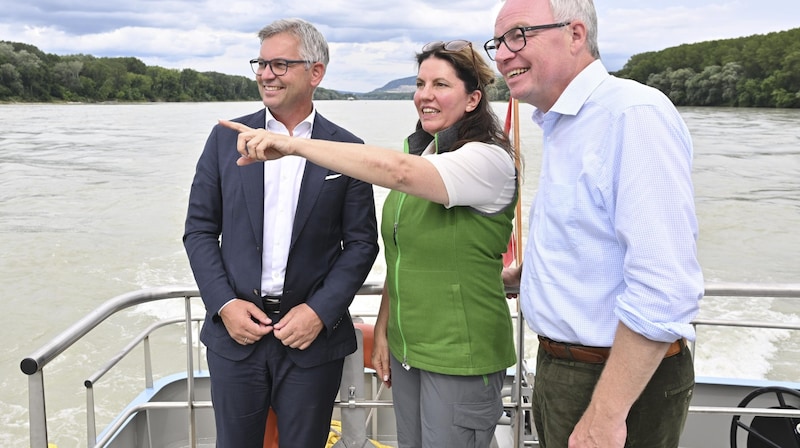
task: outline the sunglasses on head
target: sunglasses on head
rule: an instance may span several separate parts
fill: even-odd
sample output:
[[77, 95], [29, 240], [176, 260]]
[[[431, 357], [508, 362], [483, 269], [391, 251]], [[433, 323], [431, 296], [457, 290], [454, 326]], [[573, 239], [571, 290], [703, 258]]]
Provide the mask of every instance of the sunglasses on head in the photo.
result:
[[423, 46], [422, 51], [426, 52], [438, 50], [445, 52], [455, 53], [460, 51], [467, 47], [470, 47], [470, 55], [472, 59], [472, 63], [479, 90], [482, 90], [482, 84], [480, 80], [480, 73], [477, 66], [471, 41], [458, 39], [446, 42], [440, 41], [430, 42]]

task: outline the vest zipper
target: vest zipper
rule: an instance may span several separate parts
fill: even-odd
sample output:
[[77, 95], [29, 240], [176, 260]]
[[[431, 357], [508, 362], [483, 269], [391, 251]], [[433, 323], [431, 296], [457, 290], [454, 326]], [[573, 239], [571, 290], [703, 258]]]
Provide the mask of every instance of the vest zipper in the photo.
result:
[[395, 311], [399, 333], [401, 337], [403, 348], [402, 367], [408, 371], [410, 367], [407, 362], [407, 347], [405, 338], [403, 332], [400, 317], [400, 303], [399, 280], [399, 272], [401, 253], [398, 243], [398, 228], [400, 213], [404, 202], [407, 196], [405, 193], [400, 193], [393, 226], [393, 239], [394, 243], [397, 248], [397, 256], [394, 267], [395, 271], [394, 277], [395, 281], [394, 289], [397, 296], [396, 298]]
[[[399, 269], [401, 257], [401, 252], [399, 247], [397, 238], [398, 234], [398, 226], [400, 213], [407, 194], [401, 192], [397, 206], [393, 228], [393, 239], [394, 243], [397, 248], [397, 256], [394, 268], [395, 270], [395, 289], [397, 296], [395, 311], [396, 310], [398, 330], [401, 337], [403, 348], [403, 358], [401, 364], [404, 369], [408, 371], [412, 367], [408, 364], [407, 353], [407, 344], [402, 330], [402, 326], [400, 318], [400, 309], [399, 275]], [[409, 154], [409, 143], [407, 138], [404, 143], [404, 153]], [[434, 134], [435, 152], [438, 153], [438, 134]]]

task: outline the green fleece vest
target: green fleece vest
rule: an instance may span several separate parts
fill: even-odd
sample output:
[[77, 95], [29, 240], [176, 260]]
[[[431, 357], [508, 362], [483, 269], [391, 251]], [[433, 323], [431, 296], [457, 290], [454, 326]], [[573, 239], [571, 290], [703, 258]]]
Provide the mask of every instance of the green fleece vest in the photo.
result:
[[433, 372], [452, 375], [480, 375], [500, 371], [514, 364], [516, 359], [509, 308], [501, 278], [502, 254], [506, 251], [511, 232], [515, 201], [496, 215], [485, 215], [469, 207], [460, 206], [451, 208], [393, 190], [386, 198], [383, 209], [381, 230], [384, 243], [390, 306], [388, 333], [390, 350], [397, 359], [413, 367]]

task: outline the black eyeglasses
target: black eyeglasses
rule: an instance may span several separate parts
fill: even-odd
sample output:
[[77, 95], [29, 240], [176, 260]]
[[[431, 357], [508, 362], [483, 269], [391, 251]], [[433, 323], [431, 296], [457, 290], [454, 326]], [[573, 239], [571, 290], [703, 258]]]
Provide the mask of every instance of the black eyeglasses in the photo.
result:
[[308, 65], [312, 61], [304, 60], [298, 60], [276, 59], [269, 60], [259, 59], [253, 59], [249, 61], [252, 69], [255, 74], [260, 76], [268, 65], [270, 69], [275, 76], [282, 76], [286, 74], [290, 66], [294, 64], [304, 63]]
[[470, 54], [477, 84], [478, 89], [482, 91], [482, 84], [480, 80], [480, 76], [471, 42], [466, 40], [454, 40], [446, 42], [440, 41], [431, 42], [423, 46], [422, 51], [423, 53], [433, 51], [440, 49], [445, 52], [452, 52], [450, 53], [458, 52], [469, 46], [470, 48]]
[[501, 36], [491, 39], [484, 44], [484, 48], [488, 56], [491, 60], [495, 60], [496, 53], [499, 48], [501, 43], [505, 44], [506, 48], [510, 51], [514, 53], [521, 51], [527, 45], [526, 33], [537, 30], [541, 30], [559, 28], [569, 25], [571, 22], [556, 23], [541, 25], [521, 27], [512, 28]]

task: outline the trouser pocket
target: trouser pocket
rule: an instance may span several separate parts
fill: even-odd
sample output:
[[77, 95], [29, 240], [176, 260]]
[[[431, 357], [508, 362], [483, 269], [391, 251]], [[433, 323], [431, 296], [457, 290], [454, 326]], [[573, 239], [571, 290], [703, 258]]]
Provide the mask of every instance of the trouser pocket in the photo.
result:
[[473, 403], [459, 403], [454, 405], [453, 423], [457, 430], [459, 437], [458, 446], [462, 446], [468, 448], [485, 448], [490, 446], [496, 425], [502, 413], [502, 402], [493, 399], [493, 401]]

